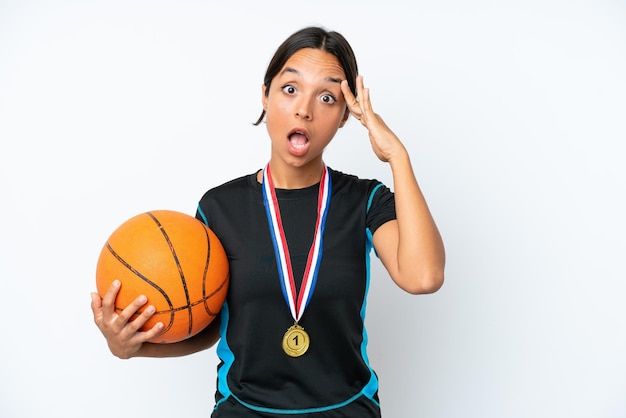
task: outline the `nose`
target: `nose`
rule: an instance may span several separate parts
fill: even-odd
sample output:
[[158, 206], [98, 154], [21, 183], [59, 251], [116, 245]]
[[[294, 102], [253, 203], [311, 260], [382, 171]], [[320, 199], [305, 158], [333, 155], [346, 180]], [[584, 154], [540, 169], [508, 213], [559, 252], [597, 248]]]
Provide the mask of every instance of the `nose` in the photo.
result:
[[301, 96], [296, 105], [296, 116], [303, 119], [307, 120], [311, 120], [313, 116], [313, 110], [312, 99], [305, 96]]

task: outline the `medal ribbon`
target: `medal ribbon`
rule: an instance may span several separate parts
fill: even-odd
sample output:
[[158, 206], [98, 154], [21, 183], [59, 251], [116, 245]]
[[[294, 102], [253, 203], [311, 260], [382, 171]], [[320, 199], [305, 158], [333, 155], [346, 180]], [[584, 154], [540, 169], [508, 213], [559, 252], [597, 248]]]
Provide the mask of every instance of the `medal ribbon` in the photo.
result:
[[322, 244], [327, 212], [330, 204], [331, 189], [332, 187], [329, 173], [325, 164], [320, 184], [317, 207], [317, 217], [313, 242], [309, 251], [307, 262], [301, 287], [296, 300], [296, 287], [288, 247], [285, 236], [277, 198], [271, 175], [269, 162], [263, 171], [263, 189], [264, 203], [274, 247], [283, 295], [290, 309], [293, 318], [296, 323], [300, 320], [311, 298], [317, 279], [318, 271], [322, 256]]

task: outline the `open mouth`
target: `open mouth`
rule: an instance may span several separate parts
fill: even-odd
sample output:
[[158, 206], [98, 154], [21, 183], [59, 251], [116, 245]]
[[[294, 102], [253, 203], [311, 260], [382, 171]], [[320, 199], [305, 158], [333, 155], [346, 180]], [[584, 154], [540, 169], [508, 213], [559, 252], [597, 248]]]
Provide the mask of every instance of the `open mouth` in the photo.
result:
[[309, 140], [305, 132], [298, 130], [296, 130], [288, 135], [288, 139], [292, 147], [296, 150], [301, 150], [305, 148], [308, 144]]

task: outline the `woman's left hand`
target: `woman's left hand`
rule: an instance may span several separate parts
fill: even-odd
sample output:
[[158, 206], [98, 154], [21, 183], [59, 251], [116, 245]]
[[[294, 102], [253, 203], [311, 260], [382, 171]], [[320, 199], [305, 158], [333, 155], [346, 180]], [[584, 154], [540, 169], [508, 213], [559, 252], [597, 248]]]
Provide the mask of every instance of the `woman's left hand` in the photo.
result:
[[390, 162], [396, 154], [407, 152], [399, 139], [385, 123], [381, 117], [373, 111], [370, 98], [369, 89], [364, 87], [363, 78], [360, 74], [356, 79], [357, 97], [352, 93], [346, 80], [342, 81], [341, 86], [347, 106], [351, 114], [367, 129], [372, 148], [379, 159], [384, 162]]

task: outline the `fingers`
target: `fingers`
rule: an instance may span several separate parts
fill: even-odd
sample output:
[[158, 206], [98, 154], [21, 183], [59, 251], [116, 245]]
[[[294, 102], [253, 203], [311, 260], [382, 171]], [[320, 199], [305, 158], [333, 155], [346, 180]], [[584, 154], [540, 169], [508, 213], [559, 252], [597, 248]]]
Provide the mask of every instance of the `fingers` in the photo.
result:
[[370, 97], [370, 92], [369, 88], [365, 88], [363, 82], [363, 76], [358, 76], [357, 79], [357, 86], [358, 90], [357, 90], [359, 98], [361, 98], [359, 102], [361, 106], [362, 112], [365, 114], [373, 113]]
[[357, 92], [358, 102], [360, 106], [362, 114], [366, 115], [370, 112], [372, 112], [372, 108], [370, 98], [370, 92], [369, 88], [365, 88], [364, 85], [363, 76], [359, 75], [357, 78]]
[[99, 295], [99, 294], [95, 292], [91, 292], [90, 297], [91, 295], [91, 308], [93, 313], [96, 314], [102, 307], [102, 300]]
[[115, 305], [121, 286], [120, 280], [114, 280], [102, 299], [96, 292], [91, 293], [91, 306], [96, 324], [105, 337], [112, 353], [121, 358], [130, 358], [141, 349], [143, 343], [154, 338], [163, 332], [164, 324], [160, 321], [149, 329], [145, 331], [141, 329], [152, 318], [156, 311], [154, 305], [147, 305], [149, 299], [144, 295], [140, 295], [120, 311], [116, 311]]
[[121, 287], [121, 284], [119, 280], [114, 280], [111, 285], [102, 299], [102, 307], [103, 315], [108, 318], [112, 316], [115, 312], [115, 301], [118, 293]]
[[145, 296], [141, 295], [125, 308], [121, 312], [118, 317], [118, 322], [121, 327], [127, 326], [131, 332], [135, 332], [139, 330], [153, 315], [155, 312], [155, 306], [150, 305], [141, 311], [139, 310], [147, 303], [147, 299]]
[[347, 81], [348, 80], [343, 80], [341, 84], [342, 93], [343, 93], [346, 104], [350, 112], [354, 114], [354, 113], [359, 111], [358, 102], [356, 98], [352, 92]]
[[163, 331], [164, 325], [162, 322], [158, 322], [149, 330], [143, 333], [142, 338], [142, 342], [147, 341], [155, 337], [161, 333]]
[[155, 308], [151, 305], [140, 311], [146, 304], [149, 301], [145, 295], [140, 295], [120, 312], [116, 312], [116, 306], [115, 302], [121, 288], [121, 284], [119, 280], [114, 280], [102, 299], [96, 294], [92, 294], [92, 309], [94, 313], [94, 319], [102, 322], [103, 333], [109, 330], [115, 333], [122, 333], [126, 327], [126, 332], [135, 333], [152, 317], [155, 312]]
[[[143, 295], [140, 295], [118, 314], [120, 320], [125, 323], [129, 321], [133, 316], [138, 311], [147, 303], [147, 297]], [[146, 308], [142, 314], [146, 314], [147, 309]]]
[[[144, 297], [139, 297], [120, 313], [117, 325], [121, 327], [115, 339], [108, 339], [111, 350], [117, 355], [122, 358], [126, 358], [130, 357], [140, 349], [144, 342], [149, 341], [163, 332], [164, 326], [163, 322], [158, 322], [146, 331], [140, 330], [156, 312], [154, 305], [147, 306], [142, 312], [137, 312], [148, 300]], [[125, 319], [136, 315], [132, 320]]]
[[365, 125], [366, 125], [366, 120], [372, 116], [373, 112], [370, 99], [369, 89], [364, 87], [363, 76], [359, 75], [356, 79], [356, 91], [357, 95], [356, 98], [350, 89], [347, 80], [342, 81], [341, 86], [347, 106], [350, 111], [353, 115], [355, 117]]
[[97, 292], [91, 292], [91, 307], [93, 314], [93, 318], [95, 323], [99, 328], [102, 321], [103, 314], [102, 311], [102, 300]]

